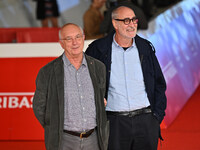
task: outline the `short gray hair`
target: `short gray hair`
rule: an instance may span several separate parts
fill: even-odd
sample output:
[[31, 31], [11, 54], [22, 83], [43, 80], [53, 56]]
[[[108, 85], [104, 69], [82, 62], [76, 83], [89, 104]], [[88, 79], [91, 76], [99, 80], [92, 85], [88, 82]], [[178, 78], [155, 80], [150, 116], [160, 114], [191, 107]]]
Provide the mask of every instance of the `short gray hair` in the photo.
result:
[[68, 23], [64, 25], [63, 25], [59, 31], [59, 39], [63, 38], [61, 37], [61, 33], [63, 29], [64, 28], [69, 25], [73, 25], [78, 27], [79, 28], [80, 28], [82, 34], [84, 35], [84, 32], [81, 26], [78, 25], [73, 23]]
[[113, 10], [111, 15], [112, 19], [116, 19], [118, 16], [118, 8], [117, 8]]
[[118, 18], [118, 10], [122, 8], [127, 8], [132, 9], [130, 7], [124, 6], [120, 6], [118, 7], [113, 10], [111, 15], [112, 19], [114, 19]]

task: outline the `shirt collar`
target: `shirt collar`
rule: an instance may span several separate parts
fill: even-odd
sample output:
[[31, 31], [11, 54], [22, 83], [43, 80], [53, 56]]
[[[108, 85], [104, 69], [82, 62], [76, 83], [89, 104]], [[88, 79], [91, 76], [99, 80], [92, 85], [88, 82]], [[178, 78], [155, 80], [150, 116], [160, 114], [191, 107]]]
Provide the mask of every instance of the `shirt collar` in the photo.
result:
[[[116, 41], [115, 38], [116, 32], [113, 36], [113, 43], [116, 45], [114, 46], [121, 47]], [[135, 38], [133, 38], [133, 42], [131, 46], [131, 47], [135, 47], [136, 46], [135, 42]]]
[[86, 60], [84, 52], [83, 55], [82, 65], [87, 66], [87, 61]]
[[[62, 58], [65, 65], [68, 66], [72, 65], [68, 58], [66, 57], [65, 53], [63, 53], [63, 57]], [[82, 64], [80, 65], [87, 66], [86, 57], [85, 59], [85, 54], [83, 52], [83, 57]]]

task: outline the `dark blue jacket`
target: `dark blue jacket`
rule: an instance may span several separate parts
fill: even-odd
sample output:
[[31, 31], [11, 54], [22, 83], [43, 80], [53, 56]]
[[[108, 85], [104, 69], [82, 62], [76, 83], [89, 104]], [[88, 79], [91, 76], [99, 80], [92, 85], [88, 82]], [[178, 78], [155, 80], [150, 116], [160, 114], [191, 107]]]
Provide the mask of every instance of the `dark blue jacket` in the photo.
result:
[[[144, 78], [145, 87], [147, 94], [148, 98], [150, 102], [153, 113], [159, 121], [161, 123], [165, 115], [166, 103], [166, 97], [165, 93], [166, 89], [166, 83], [162, 72], [158, 61], [155, 55], [155, 51], [153, 45], [148, 41], [136, 35], [135, 40], [136, 45], [138, 49]], [[105, 64], [106, 66], [106, 98], [109, 85], [110, 78], [111, 62], [112, 43], [113, 39], [114, 32], [103, 38], [96, 40], [90, 44], [86, 51], [86, 54], [91, 56], [99, 60]]]

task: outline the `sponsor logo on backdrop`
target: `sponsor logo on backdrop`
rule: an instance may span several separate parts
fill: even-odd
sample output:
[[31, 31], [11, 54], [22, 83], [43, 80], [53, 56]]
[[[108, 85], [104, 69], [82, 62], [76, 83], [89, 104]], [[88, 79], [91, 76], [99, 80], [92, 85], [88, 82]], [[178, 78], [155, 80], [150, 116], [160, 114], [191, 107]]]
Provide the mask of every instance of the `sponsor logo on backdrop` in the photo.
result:
[[13, 109], [20, 109], [25, 108], [29, 109], [32, 108], [32, 103], [34, 92], [8, 92], [4, 93], [0, 93], [0, 109], [8, 109], [6, 108]]

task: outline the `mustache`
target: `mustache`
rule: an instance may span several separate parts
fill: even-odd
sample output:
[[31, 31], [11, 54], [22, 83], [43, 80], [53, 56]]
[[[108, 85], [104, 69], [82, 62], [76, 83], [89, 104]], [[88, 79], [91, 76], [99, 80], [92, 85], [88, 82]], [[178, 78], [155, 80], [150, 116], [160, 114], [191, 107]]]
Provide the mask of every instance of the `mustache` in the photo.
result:
[[80, 47], [72, 47], [72, 49], [76, 49]]
[[127, 30], [135, 30], [135, 27], [128, 27]]

